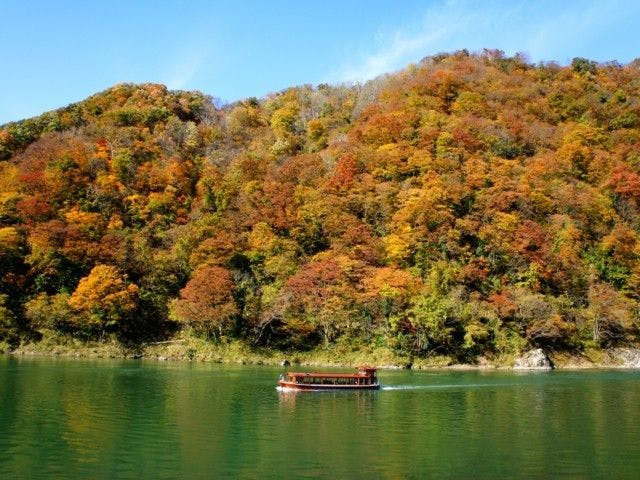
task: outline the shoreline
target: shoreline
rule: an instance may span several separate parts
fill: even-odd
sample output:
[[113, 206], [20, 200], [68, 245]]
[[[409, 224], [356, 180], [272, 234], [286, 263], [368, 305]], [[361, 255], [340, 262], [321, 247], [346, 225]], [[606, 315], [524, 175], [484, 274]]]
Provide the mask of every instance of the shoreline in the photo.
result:
[[[49, 338], [39, 342], [23, 344], [12, 350], [0, 344], [0, 355], [19, 357], [40, 357], [57, 358], [141, 360], [164, 362], [186, 362], [293, 367], [349, 368], [363, 364], [375, 365], [382, 369], [445, 370], [459, 371], [470, 370], [512, 370], [516, 371], [543, 370], [548, 368], [514, 368], [516, 355], [489, 358], [479, 357], [476, 363], [456, 363], [453, 358], [446, 356], [422, 358], [410, 358], [399, 355], [385, 348], [353, 350], [337, 345], [327, 350], [295, 351], [288, 352], [263, 348], [253, 348], [240, 341], [213, 343], [192, 337], [178, 338], [170, 341], [151, 343], [132, 348], [128, 348], [114, 341], [100, 342], [84, 342], [70, 338]], [[640, 347], [622, 347], [609, 349], [594, 349], [578, 354], [563, 352], [547, 352], [555, 370], [640, 369]]]

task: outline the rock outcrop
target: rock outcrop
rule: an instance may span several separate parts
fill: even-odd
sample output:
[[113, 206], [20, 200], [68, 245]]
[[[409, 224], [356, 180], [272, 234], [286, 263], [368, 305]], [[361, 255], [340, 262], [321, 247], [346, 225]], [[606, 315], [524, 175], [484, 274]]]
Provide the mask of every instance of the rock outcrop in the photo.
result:
[[554, 368], [553, 364], [548, 356], [547, 356], [542, 349], [538, 348], [524, 353], [516, 361], [513, 368], [515, 370], [550, 370]]
[[614, 348], [610, 353], [612, 358], [616, 363], [619, 362], [618, 367], [623, 368], [640, 368], [640, 349], [636, 348]]

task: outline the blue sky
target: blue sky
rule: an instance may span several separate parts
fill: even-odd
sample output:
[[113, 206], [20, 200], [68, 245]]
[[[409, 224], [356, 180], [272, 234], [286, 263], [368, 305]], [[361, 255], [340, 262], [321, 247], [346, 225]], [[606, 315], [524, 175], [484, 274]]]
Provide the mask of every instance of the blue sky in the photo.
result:
[[501, 1], [338, 0], [261, 2], [237, 1], [93, 0], [0, 0], [0, 123], [28, 117], [80, 100], [119, 82], [160, 82], [176, 89], [197, 89], [226, 101], [265, 95], [292, 85], [365, 81], [379, 74], [394, 71], [431, 54], [465, 48], [475, 52], [485, 47], [503, 49], [507, 54], [526, 53], [532, 61], [552, 60], [567, 64], [573, 57], [582, 56], [600, 61], [617, 60], [624, 63], [640, 56], [640, 2], [627, 0]]

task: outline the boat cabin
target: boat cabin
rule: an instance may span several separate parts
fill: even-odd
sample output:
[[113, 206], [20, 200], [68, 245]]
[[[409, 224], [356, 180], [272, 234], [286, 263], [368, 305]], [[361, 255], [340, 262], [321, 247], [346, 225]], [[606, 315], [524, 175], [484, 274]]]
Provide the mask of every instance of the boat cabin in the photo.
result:
[[358, 368], [355, 373], [312, 372], [288, 372], [284, 375], [282, 375], [278, 383], [279, 387], [299, 390], [344, 389], [378, 389], [379, 385], [376, 374], [377, 369], [375, 367], [363, 366]]

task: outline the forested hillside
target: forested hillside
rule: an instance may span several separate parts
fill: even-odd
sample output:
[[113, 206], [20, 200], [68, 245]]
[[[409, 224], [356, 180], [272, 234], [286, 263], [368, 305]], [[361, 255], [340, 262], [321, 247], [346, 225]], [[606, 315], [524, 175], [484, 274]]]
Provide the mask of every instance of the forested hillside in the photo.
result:
[[359, 86], [306, 86], [222, 106], [198, 92], [168, 91], [163, 85], [119, 85], [65, 108], [0, 128], [0, 338], [11, 344], [56, 333], [88, 339], [117, 338], [124, 343], [169, 339], [183, 328], [210, 339], [239, 338], [251, 345], [285, 349], [323, 348], [336, 342], [385, 347], [420, 357], [443, 353], [470, 362], [477, 356], [519, 351], [531, 346], [570, 351], [635, 342], [639, 336], [640, 251], [640, 60], [624, 65], [576, 59], [568, 66], [529, 63], [522, 55], [507, 59], [501, 52], [487, 50], [480, 54], [458, 53], [428, 57], [417, 64]]

